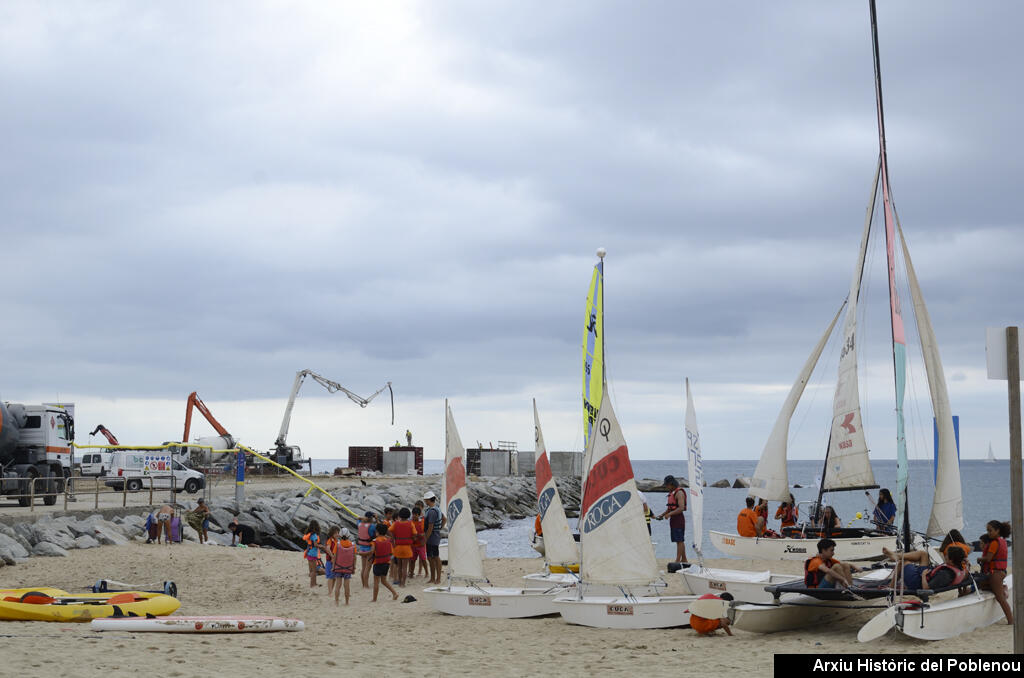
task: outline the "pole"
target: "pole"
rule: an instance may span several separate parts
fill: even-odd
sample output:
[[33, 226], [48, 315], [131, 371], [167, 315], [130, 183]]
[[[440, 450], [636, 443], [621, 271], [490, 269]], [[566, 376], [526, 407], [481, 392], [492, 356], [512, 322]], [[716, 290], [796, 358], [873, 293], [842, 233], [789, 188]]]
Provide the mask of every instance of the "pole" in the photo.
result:
[[1012, 572], [1014, 581], [1012, 606], [1015, 621], [1013, 634], [1015, 655], [1024, 653], [1024, 623], [1021, 618], [1024, 611], [1024, 547], [1016, 548], [1024, 538], [1024, 490], [1022, 476], [1022, 441], [1020, 384], [1019, 327], [1006, 327], [1007, 349], [1007, 368], [1009, 403], [1010, 441], [1011, 527], [1013, 536], [1012, 545]]
[[235, 500], [240, 503], [244, 501], [245, 493], [245, 453], [239, 448], [236, 453], [236, 473], [235, 496]]

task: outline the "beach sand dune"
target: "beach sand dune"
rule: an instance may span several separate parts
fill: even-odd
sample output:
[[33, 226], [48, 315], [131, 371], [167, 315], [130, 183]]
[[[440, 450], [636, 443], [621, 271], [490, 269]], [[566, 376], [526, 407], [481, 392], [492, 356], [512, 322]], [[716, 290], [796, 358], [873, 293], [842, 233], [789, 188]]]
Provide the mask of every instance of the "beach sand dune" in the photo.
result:
[[[858, 644], [855, 633], [872, 612], [867, 611], [833, 626], [763, 636], [739, 632], [734, 636], [698, 637], [690, 628], [625, 632], [569, 626], [558, 617], [521, 620], [494, 620], [451, 617], [433, 612], [419, 593], [425, 579], [417, 578], [399, 594], [418, 597], [414, 603], [393, 602], [383, 588], [379, 603], [370, 603], [371, 593], [352, 579], [352, 605], [337, 607], [327, 599], [326, 584], [310, 590], [304, 562], [298, 553], [184, 544], [171, 546], [136, 543], [71, 552], [68, 558], [33, 558], [19, 565], [0, 569], [0, 587], [52, 586], [78, 592], [102, 577], [136, 584], [173, 580], [179, 585], [182, 615], [260, 614], [300, 618], [307, 624], [304, 633], [217, 635], [94, 633], [87, 624], [5, 622], [0, 625], [0, 652], [4, 665], [2, 674], [26, 677], [62, 675], [87, 676], [151, 675], [163, 677], [332, 674], [362, 676], [396, 675], [501, 676], [551, 675], [572, 676], [658, 674], [677, 664], [691, 674], [737, 669], [747, 674], [771, 675], [774, 652], [1007, 653], [1012, 646], [1011, 627], [1000, 624], [940, 643], [924, 643], [893, 633], [870, 645]], [[522, 575], [540, 570], [539, 559], [490, 559], [484, 564], [493, 583], [520, 586]], [[749, 569], [787, 568], [798, 575], [800, 564], [721, 560], [708, 565]], [[681, 577], [668, 575], [668, 593], [686, 593]]]

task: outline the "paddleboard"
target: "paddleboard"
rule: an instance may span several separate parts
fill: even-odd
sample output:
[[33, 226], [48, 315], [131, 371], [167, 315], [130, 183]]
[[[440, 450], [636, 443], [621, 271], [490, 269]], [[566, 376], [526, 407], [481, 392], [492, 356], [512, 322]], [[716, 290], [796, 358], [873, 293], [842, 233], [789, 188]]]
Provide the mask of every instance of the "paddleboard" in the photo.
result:
[[300, 620], [261, 616], [224, 616], [168, 616], [148, 618], [116, 618], [94, 619], [91, 623], [92, 630], [103, 631], [158, 632], [175, 633], [232, 633], [294, 631], [304, 630], [304, 622]]

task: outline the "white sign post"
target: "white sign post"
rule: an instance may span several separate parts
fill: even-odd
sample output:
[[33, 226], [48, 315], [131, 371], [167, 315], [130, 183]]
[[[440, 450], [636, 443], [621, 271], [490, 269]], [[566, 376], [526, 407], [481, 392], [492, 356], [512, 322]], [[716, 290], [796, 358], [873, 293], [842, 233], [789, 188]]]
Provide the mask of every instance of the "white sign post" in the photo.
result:
[[1017, 327], [1008, 327], [1003, 330], [999, 328], [988, 328], [986, 346], [989, 379], [1004, 379], [1008, 381], [1010, 437], [1011, 495], [1011, 520], [1013, 539], [1013, 553], [1012, 572], [1013, 576], [1014, 654], [1024, 653], [1024, 583], [1024, 547], [1016, 548], [1024, 537], [1024, 492], [1022, 485], [1022, 443], [1020, 385], [1021, 378], [1019, 333]]

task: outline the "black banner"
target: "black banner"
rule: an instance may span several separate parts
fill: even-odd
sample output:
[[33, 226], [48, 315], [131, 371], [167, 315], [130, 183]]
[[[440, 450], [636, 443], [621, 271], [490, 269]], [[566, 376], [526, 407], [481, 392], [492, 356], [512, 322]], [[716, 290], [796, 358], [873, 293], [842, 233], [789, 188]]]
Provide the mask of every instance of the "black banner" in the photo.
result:
[[928, 654], [915, 655], [899, 654], [775, 654], [774, 659], [774, 676], [800, 676], [804, 675], [836, 677], [849, 676], [887, 676], [891, 678], [893, 674], [922, 676], [955, 675], [961, 678], [968, 676], [985, 676], [989, 678], [1020, 676], [1024, 662], [1024, 656], [1008, 654], [999, 655], [967, 654], [948, 655]]

